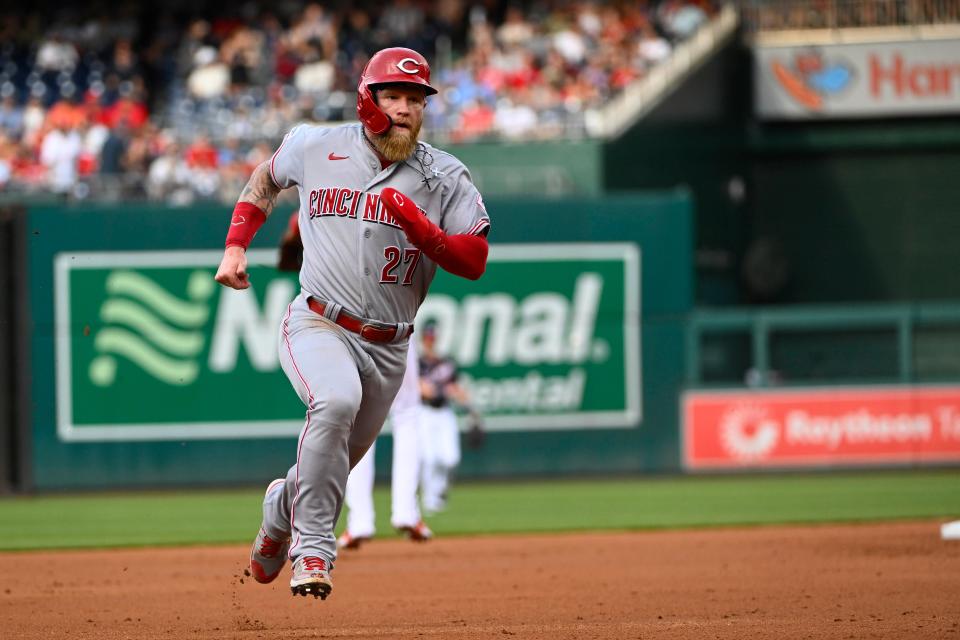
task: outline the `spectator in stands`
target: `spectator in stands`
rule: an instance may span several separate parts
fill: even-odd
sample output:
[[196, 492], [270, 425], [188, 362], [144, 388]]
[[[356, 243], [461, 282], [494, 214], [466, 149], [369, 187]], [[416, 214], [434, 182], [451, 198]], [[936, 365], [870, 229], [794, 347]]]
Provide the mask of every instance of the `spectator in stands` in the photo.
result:
[[78, 177], [82, 179], [91, 176], [99, 171], [99, 163], [103, 146], [109, 134], [109, 130], [103, 125], [85, 118], [78, 130], [81, 140], [81, 149], [78, 159]]
[[242, 25], [230, 34], [220, 47], [220, 58], [229, 65], [229, 71], [231, 91], [241, 90], [256, 82], [260, 82], [264, 79], [262, 54], [263, 36], [260, 32]]
[[308, 47], [318, 47], [321, 58], [332, 59], [337, 51], [337, 34], [331, 16], [327, 14], [323, 7], [317, 3], [310, 3], [305, 7], [303, 12], [289, 32], [289, 40], [291, 48], [295, 51], [302, 53]]
[[130, 129], [126, 121], [121, 121], [109, 131], [100, 149], [99, 166], [101, 175], [117, 177], [125, 171], [124, 160], [131, 137]]
[[253, 145], [253, 147], [245, 154], [245, 161], [249, 167], [255, 167], [269, 159], [272, 155], [273, 149], [270, 145], [262, 141]]
[[262, 8], [262, 12], [256, 21], [257, 27], [256, 34], [259, 40], [260, 51], [257, 58], [260, 59], [258, 81], [267, 82], [272, 80], [270, 63], [272, 63], [271, 57], [276, 48], [277, 43], [285, 36], [284, 26], [278, 17], [272, 10]]
[[217, 150], [206, 135], [200, 134], [187, 148], [185, 154], [186, 165], [190, 171], [190, 185], [199, 196], [206, 198], [214, 197], [219, 187], [220, 180], [217, 168]]
[[187, 87], [192, 96], [202, 99], [209, 99], [224, 95], [230, 85], [230, 69], [219, 57], [218, 50], [211, 46], [205, 46], [198, 49], [194, 55], [194, 64], [187, 79]]
[[0, 192], [4, 189], [13, 177], [14, 165], [17, 145], [4, 131], [0, 130]]
[[238, 193], [244, 188], [252, 170], [257, 165], [249, 165], [246, 161], [245, 155], [241, 152], [239, 140], [228, 138], [221, 149], [218, 160], [219, 190], [218, 200], [228, 203], [235, 202]]
[[209, 138], [205, 135], [201, 134], [187, 147], [185, 154], [185, 158], [188, 168], [194, 170], [214, 169], [217, 167], [218, 155], [217, 149], [211, 143]]
[[121, 85], [119, 98], [111, 105], [102, 110], [100, 117], [101, 121], [108, 127], [113, 128], [122, 122], [135, 131], [148, 123], [149, 113], [141, 91], [137, 90], [132, 82]]
[[604, 74], [607, 78], [607, 82], [608, 86], [616, 89], [623, 89], [631, 83], [641, 77], [641, 71], [633, 63], [633, 59], [629, 51], [622, 49], [613, 49], [608, 52], [608, 58], [604, 61], [607, 65]]
[[46, 119], [46, 110], [44, 107], [42, 99], [42, 93], [38, 92], [32, 92], [24, 109], [23, 116], [23, 129], [22, 140], [25, 145], [29, 147], [33, 147], [39, 144], [40, 133]]
[[38, 69], [43, 71], [72, 72], [77, 64], [79, 57], [76, 47], [65, 39], [60, 31], [51, 31], [48, 36], [38, 47], [35, 64]]
[[156, 130], [151, 124], [133, 130], [131, 138], [124, 155], [123, 163], [127, 173], [130, 190], [137, 192], [141, 191], [152, 160], [158, 151], [156, 147]]
[[503, 24], [498, 27], [496, 31], [496, 38], [499, 43], [506, 47], [525, 47], [530, 43], [534, 36], [534, 31], [533, 27], [527, 20], [521, 8], [515, 5], [511, 5], [507, 10], [505, 19]]
[[15, 91], [11, 85], [10, 89], [5, 91], [3, 96], [0, 100], [0, 133], [5, 133], [8, 138], [15, 140], [20, 138], [24, 127], [24, 110], [17, 102]]
[[670, 56], [672, 50], [669, 42], [658, 34], [653, 27], [648, 23], [643, 25], [637, 48], [640, 59], [646, 68], [652, 67], [666, 59]]
[[576, 23], [580, 31], [589, 41], [594, 43], [600, 39], [602, 29], [604, 25], [601, 15], [594, 2], [583, 2], [576, 8]]
[[181, 205], [190, 203], [193, 198], [190, 188], [190, 171], [181, 154], [181, 150], [177, 142], [171, 142], [164, 148], [162, 153], [151, 162], [147, 177], [147, 195], [153, 200], [162, 200]]
[[51, 106], [46, 112], [45, 124], [49, 127], [55, 128], [62, 127], [69, 129], [77, 129], [86, 119], [86, 110], [79, 102], [77, 94], [73, 87], [69, 87], [62, 91], [60, 99]]
[[335, 71], [334, 65], [328, 60], [323, 59], [323, 55], [319, 41], [310, 41], [300, 47], [302, 61], [294, 75], [294, 85], [301, 93], [326, 93], [333, 87]]
[[301, 62], [297, 49], [290, 43], [288, 38], [281, 38], [276, 44], [273, 73], [275, 78], [278, 83], [286, 84], [291, 82]]
[[190, 24], [177, 49], [175, 56], [176, 61], [177, 77], [182, 78], [187, 78], [198, 62], [196, 56], [199, 50], [210, 45], [210, 23], [204, 19], [195, 19]]
[[537, 115], [532, 108], [524, 103], [522, 90], [514, 89], [507, 91], [506, 96], [499, 101], [495, 117], [495, 126], [497, 131], [507, 139], [519, 139], [528, 137], [535, 132], [537, 124]]
[[453, 131], [453, 140], [457, 142], [466, 142], [482, 138], [492, 131], [496, 112], [486, 102], [472, 100], [464, 104], [460, 112], [460, 118], [459, 125]]
[[115, 43], [112, 56], [109, 67], [109, 73], [115, 75], [122, 81], [131, 81], [135, 78], [140, 76], [141, 74], [138, 58], [134, 51], [132, 41], [126, 38], [120, 38]]
[[66, 122], [59, 122], [56, 127], [47, 133], [42, 142], [40, 157], [42, 164], [47, 170], [47, 182], [53, 193], [64, 196], [70, 193], [77, 179], [77, 162], [81, 149], [81, 139], [76, 129], [70, 128]]
[[685, 0], [666, 0], [658, 6], [657, 12], [660, 23], [668, 34], [675, 40], [682, 40], [692, 36], [695, 31], [707, 21], [707, 15], [700, 7]]
[[16, 155], [13, 162], [13, 178], [22, 184], [32, 188], [39, 188], [44, 186], [47, 180], [47, 169], [36, 156], [37, 156], [30, 147], [25, 144], [19, 144], [16, 149]]
[[553, 34], [552, 39], [552, 45], [560, 54], [568, 64], [577, 66], [583, 63], [587, 56], [587, 43], [584, 36], [577, 25], [568, 23], [564, 27]]
[[83, 141], [84, 152], [92, 154], [94, 158], [99, 159], [104, 144], [109, 135], [110, 131], [104, 120], [101, 106], [95, 94], [89, 92], [85, 99], [85, 105], [84, 122], [81, 129], [81, 134]]

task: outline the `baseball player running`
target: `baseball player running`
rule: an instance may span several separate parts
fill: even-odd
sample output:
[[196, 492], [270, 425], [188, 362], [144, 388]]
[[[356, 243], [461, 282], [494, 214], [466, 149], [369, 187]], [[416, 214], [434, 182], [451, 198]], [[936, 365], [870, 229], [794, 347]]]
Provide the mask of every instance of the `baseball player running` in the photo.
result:
[[[404, 379], [389, 411], [392, 424], [393, 438], [391, 525], [416, 543], [432, 539], [433, 534], [421, 517], [417, 495], [420, 473], [419, 421], [421, 406], [418, 357], [415, 340], [410, 340]], [[375, 442], [350, 472], [346, 486], [344, 501], [347, 508], [347, 527], [337, 540], [338, 548], [356, 549], [375, 535], [375, 511], [373, 497], [375, 474]], [[299, 231], [298, 219], [299, 211], [295, 211], [289, 219], [288, 227], [281, 240], [277, 268], [282, 271], [299, 271], [302, 264], [303, 246]]]
[[292, 593], [326, 598], [332, 590], [331, 576], [337, 552], [334, 528], [340, 513], [348, 473], [375, 440], [403, 378], [413, 320], [438, 267], [468, 279], [480, 278], [486, 266], [490, 221], [467, 169], [454, 157], [418, 140], [427, 96], [435, 94], [426, 58], [411, 49], [387, 48], [373, 55], [359, 80], [357, 111], [361, 123], [327, 127], [300, 125], [292, 129], [269, 161], [255, 168], [233, 212], [216, 281], [240, 290], [250, 287], [245, 250], [273, 209], [281, 189], [297, 187], [300, 201], [299, 228], [304, 247], [300, 293], [289, 306], [280, 327], [279, 354], [282, 368], [306, 408], [305, 423], [298, 440], [295, 461], [285, 476], [269, 484], [264, 498], [262, 523], [250, 553], [250, 571], [258, 582], [269, 583], [279, 575], [287, 558], [293, 563], [290, 585]]

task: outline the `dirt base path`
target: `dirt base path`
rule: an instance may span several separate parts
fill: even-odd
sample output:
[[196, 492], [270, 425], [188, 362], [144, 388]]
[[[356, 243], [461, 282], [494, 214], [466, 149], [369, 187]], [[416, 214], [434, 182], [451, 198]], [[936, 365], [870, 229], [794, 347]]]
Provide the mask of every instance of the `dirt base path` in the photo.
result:
[[287, 587], [288, 571], [268, 587], [241, 578], [248, 548], [240, 546], [134, 550], [0, 554], [0, 634], [5, 640], [44, 638], [136, 639], [375, 638], [427, 639], [496, 638], [522, 639], [691, 638], [960, 638], [960, 541], [941, 541], [937, 522], [844, 526], [788, 527], [657, 532], [507, 536], [439, 539], [420, 546], [398, 539], [379, 539], [359, 550], [342, 554], [334, 575], [335, 590], [327, 601], [291, 596]]

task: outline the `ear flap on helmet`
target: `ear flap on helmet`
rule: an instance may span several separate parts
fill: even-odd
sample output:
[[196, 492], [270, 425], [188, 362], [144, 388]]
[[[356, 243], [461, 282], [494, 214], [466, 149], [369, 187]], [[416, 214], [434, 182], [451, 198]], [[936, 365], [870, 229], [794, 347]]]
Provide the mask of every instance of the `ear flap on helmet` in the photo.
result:
[[362, 81], [358, 87], [357, 106], [358, 117], [363, 125], [371, 132], [376, 135], [380, 135], [386, 132], [392, 125], [391, 119], [377, 106], [375, 98], [366, 81]]

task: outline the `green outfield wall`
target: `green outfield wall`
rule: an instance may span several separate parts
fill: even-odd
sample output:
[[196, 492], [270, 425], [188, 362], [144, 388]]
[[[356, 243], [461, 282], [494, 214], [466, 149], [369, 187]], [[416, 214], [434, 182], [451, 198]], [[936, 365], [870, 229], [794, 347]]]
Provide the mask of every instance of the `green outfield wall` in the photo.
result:
[[500, 196], [533, 195], [538, 197], [583, 196], [600, 196], [604, 189], [603, 142], [595, 140], [554, 140], [533, 142], [496, 142], [453, 145], [444, 145], [444, 149], [455, 155], [468, 166], [477, 185], [486, 197]]
[[751, 161], [752, 236], [776, 238], [787, 277], [774, 302], [811, 303], [921, 301], [951, 300], [960, 297], [960, 256], [955, 247], [960, 224], [960, 123], [956, 118], [915, 122], [772, 125], [752, 130], [749, 141]]
[[[296, 278], [272, 268], [282, 223], [270, 221], [250, 249], [252, 289], [238, 293], [213, 283], [228, 212], [215, 206], [175, 209], [159, 207], [44, 207], [31, 208], [18, 238], [26, 248], [30, 360], [29, 406], [23, 416], [31, 451], [27, 484], [41, 490], [85, 488], [249, 483], [281, 476], [292, 462], [303, 409], [279, 367], [276, 348], [279, 318], [298, 289]], [[486, 277], [473, 283], [440, 273], [417, 319], [438, 321], [440, 346], [461, 361], [465, 381], [486, 417], [489, 434], [483, 448], [465, 451], [460, 476], [483, 477], [678, 469], [677, 397], [684, 379], [684, 320], [693, 304], [691, 199], [684, 190], [652, 194], [557, 200], [491, 200], [487, 205], [494, 219], [491, 256]], [[385, 474], [391, 447], [387, 436], [378, 456], [378, 472]]]

